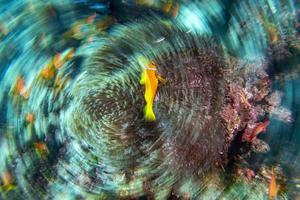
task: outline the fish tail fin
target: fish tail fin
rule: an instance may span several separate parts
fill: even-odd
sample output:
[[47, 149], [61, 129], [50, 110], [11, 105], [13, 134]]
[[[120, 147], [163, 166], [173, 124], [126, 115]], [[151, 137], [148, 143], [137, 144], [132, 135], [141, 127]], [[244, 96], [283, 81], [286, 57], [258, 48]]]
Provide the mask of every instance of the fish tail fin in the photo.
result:
[[148, 121], [155, 121], [156, 119], [155, 115], [153, 111], [153, 105], [149, 103], [148, 102], [144, 109], [145, 119]]
[[144, 69], [141, 75], [140, 84], [143, 85], [146, 83], [146, 72]]

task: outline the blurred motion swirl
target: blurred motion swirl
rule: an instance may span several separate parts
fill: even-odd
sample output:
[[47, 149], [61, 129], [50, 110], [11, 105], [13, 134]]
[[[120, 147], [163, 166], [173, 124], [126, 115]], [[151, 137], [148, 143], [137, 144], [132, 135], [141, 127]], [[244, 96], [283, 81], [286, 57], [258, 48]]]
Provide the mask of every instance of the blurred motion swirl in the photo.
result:
[[[296, 199], [300, 198], [299, 156], [298, 109], [299, 55], [300, 51], [299, 34], [299, 3], [291, 0], [267, 0], [241, 1], [203, 0], [199, 1], [151, 0], [96, 1], [90, 0], [53, 0], [46, 2], [38, 0], [13, 0], [8, 3], [0, 2], [0, 79], [1, 125], [0, 134], [0, 191], [1, 199]], [[147, 119], [147, 110], [150, 103], [156, 117], [151, 120]], [[145, 84], [141, 83], [144, 76], [147, 80]]]

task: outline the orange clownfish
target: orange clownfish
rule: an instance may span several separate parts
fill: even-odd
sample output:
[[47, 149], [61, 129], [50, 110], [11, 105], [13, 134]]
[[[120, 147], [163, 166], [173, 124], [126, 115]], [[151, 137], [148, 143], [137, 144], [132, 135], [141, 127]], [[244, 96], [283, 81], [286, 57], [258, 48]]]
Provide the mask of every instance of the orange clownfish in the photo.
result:
[[274, 172], [274, 170], [272, 167], [272, 173], [271, 180], [269, 186], [269, 199], [274, 199], [276, 197], [277, 193], [277, 187], [276, 180], [276, 176]]
[[153, 102], [155, 98], [158, 86], [158, 81], [163, 82], [163, 84], [166, 80], [161, 77], [158, 73], [157, 70], [157, 66], [155, 62], [150, 62], [147, 64], [147, 68], [143, 70], [140, 81], [140, 84], [145, 85], [145, 92], [144, 96], [146, 103], [144, 110], [145, 119], [148, 121], [155, 121], [156, 119], [155, 115], [153, 111]]

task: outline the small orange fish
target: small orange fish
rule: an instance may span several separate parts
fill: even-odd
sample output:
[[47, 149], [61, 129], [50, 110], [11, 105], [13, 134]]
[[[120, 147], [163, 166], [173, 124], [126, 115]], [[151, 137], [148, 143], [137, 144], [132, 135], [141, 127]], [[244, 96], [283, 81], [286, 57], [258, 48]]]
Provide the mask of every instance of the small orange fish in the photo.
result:
[[269, 199], [274, 199], [277, 195], [277, 190], [276, 177], [273, 167], [272, 169], [272, 175], [269, 186]]
[[96, 13], [93, 14], [86, 19], [86, 21], [88, 24], [92, 24], [94, 21], [96, 17]]
[[260, 15], [257, 17], [260, 22], [264, 28], [266, 33], [267, 34], [272, 45], [273, 45], [278, 41], [279, 37], [278, 31], [275, 25], [269, 21], [268, 17], [265, 15], [263, 11], [262, 11]]
[[267, 119], [266, 121], [259, 123], [253, 130], [249, 138], [249, 141], [252, 142], [257, 136], [259, 134], [262, 132], [265, 132], [267, 127], [270, 123], [269, 119], [268, 121]]
[[247, 177], [248, 181], [251, 181], [254, 176], [255, 178], [255, 172], [254, 171], [250, 169], [246, 169], [245, 171], [246, 179]]
[[172, 11], [172, 15], [175, 19], [177, 17], [179, 10], [180, 7], [178, 3], [176, 3]]
[[148, 121], [155, 121], [156, 119], [155, 115], [153, 111], [153, 102], [155, 98], [158, 86], [158, 81], [162, 82], [166, 82], [165, 81], [158, 73], [157, 70], [157, 66], [155, 62], [150, 62], [147, 64], [147, 68], [143, 70], [140, 81], [140, 84], [145, 85], [145, 92], [144, 96], [146, 103], [146, 105], [144, 109], [145, 119]]
[[164, 8], [162, 8], [165, 13], [169, 13], [169, 12], [171, 9], [172, 5], [172, 1], [170, 0], [166, 1], [168, 2], [162, 7]]
[[55, 68], [52, 60], [51, 62], [46, 65], [41, 71], [40, 73], [41, 77], [48, 80], [52, 79], [55, 75]]
[[73, 38], [79, 38], [83, 37], [83, 33], [82, 31], [83, 25], [80, 23], [75, 23], [74, 27], [71, 28], [71, 34]]
[[20, 77], [17, 77], [16, 85], [15, 89], [15, 93], [18, 93], [16, 94], [21, 95], [24, 89], [24, 79], [23, 78], [19, 76]]
[[269, 26], [268, 29], [269, 36], [271, 44], [275, 44], [278, 40], [278, 33], [275, 27], [273, 26]]
[[8, 171], [5, 171], [2, 175], [2, 177], [3, 185], [6, 186], [10, 184], [11, 184], [11, 178], [12, 180], [11, 175]]
[[53, 58], [53, 64], [56, 69], [60, 69], [61, 68], [63, 64], [63, 60], [60, 54], [58, 53], [57, 52]]
[[20, 76], [18, 76], [13, 86], [11, 91], [13, 95], [18, 95], [22, 96], [26, 101], [29, 97], [31, 88], [25, 89], [25, 87], [24, 78]]
[[113, 24], [117, 22], [116, 18], [115, 18], [111, 16], [107, 16], [103, 18], [104, 19], [99, 20], [96, 22], [96, 26], [97, 30], [101, 31], [105, 31], [106, 30]]
[[30, 94], [30, 89], [26, 89], [28, 90], [24, 91], [22, 95], [24, 98], [25, 99], [27, 100], [29, 98]]
[[63, 78], [61, 75], [57, 77], [54, 83], [54, 92], [53, 90], [54, 94], [54, 98], [55, 97], [57, 96], [59, 92], [63, 90], [66, 84], [69, 79], [68, 77], [67, 77], [63, 79]]
[[40, 152], [47, 152], [47, 147], [45, 143], [40, 142], [36, 142], [35, 144], [34, 142], [34, 147]]
[[26, 116], [26, 121], [31, 124], [35, 121], [35, 118], [33, 113], [28, 113]]
[[2, 175], [2, 181], [3, 183], [2, 188], [7, 191], [12, 190], [16, 188], [16, 186], [12, 184], [12, 178], [10, 172], [6, 170]]
[[67, 54], [65, 58], [67, 62], [68, 61], [71, 60], [74, 56], [75, 52], [74, 48], [71, 48], [71, 49]]
[[62, 76], [61, 75], [57, 77], [54, 83], [54, 87], [60, 87], [62, 83]]

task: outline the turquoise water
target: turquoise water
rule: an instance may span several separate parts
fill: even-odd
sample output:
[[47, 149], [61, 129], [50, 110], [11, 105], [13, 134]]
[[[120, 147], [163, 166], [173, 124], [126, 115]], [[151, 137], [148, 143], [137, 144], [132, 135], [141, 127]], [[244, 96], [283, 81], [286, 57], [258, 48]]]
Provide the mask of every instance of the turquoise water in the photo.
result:
[[[299, 34], [299, 2], [290, 0], [224, 1], [220, 0], [184, 1], [151, 0], [147, 1], [65, 0], [12, 0], [0, 2], [0, 146], [1, 199], [269, 199], [270, 194], [269, 187], [273, 169], [277, 185], [276, 199], [300, 199], [299, 137], [299, 55], [300, 51]], [[159, 83], [153, 107], [156, 118], [156, 122], [148, 122], [144, 117], [144, 87], [139, 82], [141, 74], [150, 61], [157, 63], [158, 73], [168, 81], [164, 84]], [[253, 134], [258, 126], [266, 121], [270, 122], [264, 133], [259, 132], [252, 141], [247, 134]]]

